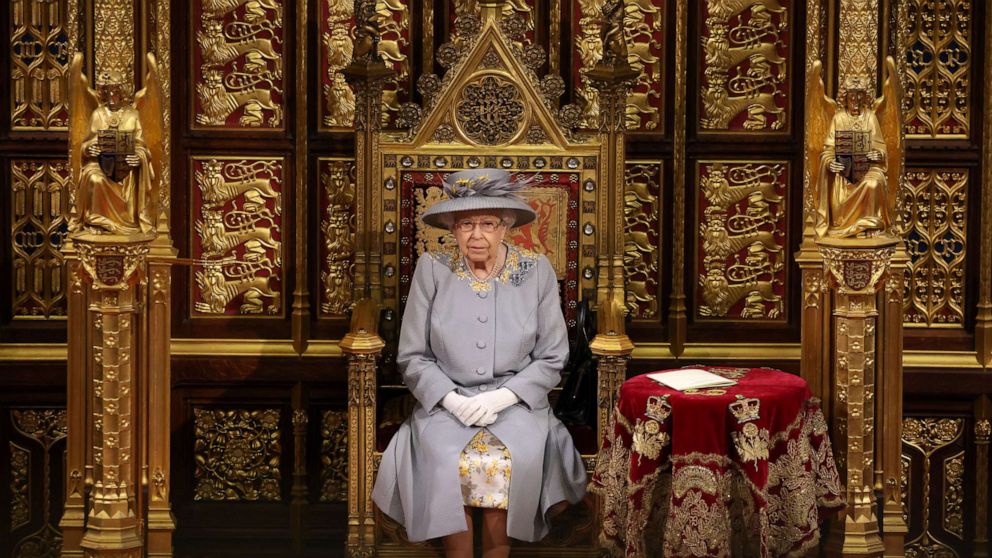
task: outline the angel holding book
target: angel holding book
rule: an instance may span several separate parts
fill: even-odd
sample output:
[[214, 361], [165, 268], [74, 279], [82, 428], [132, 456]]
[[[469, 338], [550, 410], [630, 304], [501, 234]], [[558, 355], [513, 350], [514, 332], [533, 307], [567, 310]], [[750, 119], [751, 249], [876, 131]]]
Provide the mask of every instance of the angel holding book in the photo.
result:
[[90, 88], [83, 73], [82, 55], [77, 53], [70, 66], [72, 118], [70, 132], [70, 151], [73, 175], [76, 180], [75, 207], [69, 223], [69, 232], [78, 233], [129, 235], [137, 234], [150, 235], [155, 233], [158, 214], [158, 169], [161, 159], [161, 98], [154, 56], [149, 58], [149, 70], [145, 88], [138, 92], [132, 105], [127, 97], [125, 80], [120, 72], [112, 70], [100, 72], [97, 77], [97, 92]]
[[824, 95], [819, 63], [814, 64], [811, 94], [807, 96], [810, 139], [808, 143], [807, 160], [809, 168], [817, 170], [810, 178], [816, 182], [813, 200], [815, 208], [815, 229], [818, 236], [839, 238], [870, 237], [891, 233], [894, 224], [895, 200], [899, 183], [900, 141], [899, 98], [893, 62], [886, 61], [887, 76], [882, 97], [875, 101], [866, 79], [859, 75], [844, 79], [837, 104]]

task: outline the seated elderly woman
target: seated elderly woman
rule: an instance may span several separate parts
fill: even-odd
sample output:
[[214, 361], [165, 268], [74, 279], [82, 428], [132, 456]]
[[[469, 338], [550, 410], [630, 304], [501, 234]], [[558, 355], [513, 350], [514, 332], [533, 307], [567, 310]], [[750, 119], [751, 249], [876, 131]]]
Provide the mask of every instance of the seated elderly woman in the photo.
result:
[[547, 257], [503, 243], [507, 229], [531, 222], [537, 215], [515, 192], [522, 186], [503, 170], [479, 169], [450, 174], [443, 184], [449, 199], [435, 204], [423, 214], [423, 223], [452, 231], [458, 248], [445, 253], [424, 253], [418, 260], [403, 317], [397, 360], [406, 384], [419, 403], [391, 440], [383, 456], [373, 493], [374, 501], [384, 513], [404, 525], [411, 542], [441, 537], [448, 557], [472, 556], [472, 508], [482, 508], [482, 535], [485, 557], [508, 556], [511, 538], [538, 541], [548, 533], [548, 510], [557, 503], [579, 501], [585, 494], [586, 472], [566, 428], [552, 413], [546, 394], [557, 384], [568, 355], [566, 328], [559, 303], [556, 275]]

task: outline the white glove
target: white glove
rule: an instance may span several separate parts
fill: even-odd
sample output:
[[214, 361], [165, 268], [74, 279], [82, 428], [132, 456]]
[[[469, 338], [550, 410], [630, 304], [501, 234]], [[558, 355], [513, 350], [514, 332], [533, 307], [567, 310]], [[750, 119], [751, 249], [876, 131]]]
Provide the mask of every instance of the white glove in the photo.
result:
[[479, 400], [485, 408], [494, 414], [496, 414], [519, 402], [520, 399], [514, 392], [507, 388], [500, 388], [493, 391], [480, 393], [474, 396], [471, 400]]
[[491, 411], [486, 407], [475, 397], [466, 397], [461, 395], [454, 391], [450, 391], [441, 401], [441, 405], [466, 426], [487, 426], [496, 421], [496, 413]]

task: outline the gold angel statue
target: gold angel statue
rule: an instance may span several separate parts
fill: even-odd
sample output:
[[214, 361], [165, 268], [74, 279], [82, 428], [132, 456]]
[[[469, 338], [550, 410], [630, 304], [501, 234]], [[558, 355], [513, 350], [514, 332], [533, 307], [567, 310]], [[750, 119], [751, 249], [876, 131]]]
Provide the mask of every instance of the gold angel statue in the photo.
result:
[[90, 88], [83, 72], [82, 54], [76, 52], [70, 65], [70, 161], [75, 183], [75, 207], [69, 223], [70, 232], [76, 234], [84, 233], [126, 235], [155, 235], [157, 223], [160, 168], [162, 157], [163, 126], [162, 117], [163, 99], [156, 60], [152, 54], [148, 54], [145, 87], [135, 95], [133, 104], [128, 102], [125, 79], [118, 71], [104, 71], [97, 76], [97, 92]]
[[808, 134], [806, 157], [813, 188], [813, 203], [815, 210], [815, 230], [818, 237], [848, 238], [852, 237], [895, 236], [895, 204], [901, 172], [901, 122], [900, 103], [901, 95], [893, 58], [886, 58], [882, 97], [873, 100], [866, 78], [850, 77], [843, 81], [837, 103], [826, 96], [822, 76], [822, 64], [815, 61], [807, 86], [806, 116]]

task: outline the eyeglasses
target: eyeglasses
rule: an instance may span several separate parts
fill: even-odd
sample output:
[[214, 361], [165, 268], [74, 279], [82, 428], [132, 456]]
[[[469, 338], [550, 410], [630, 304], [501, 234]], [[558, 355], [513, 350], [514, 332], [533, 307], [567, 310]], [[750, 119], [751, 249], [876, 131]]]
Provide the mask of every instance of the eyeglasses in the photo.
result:
[[483, 233], [494, 233], [498, 228], [504, 224], [502, 220], [490, 219], [486, 219], [479, 221], [474, 221], [469, 219], [465, 219], [456, 222], [455, 225], [456, 230], [466, 233], [471, 232], [478, 226]]

